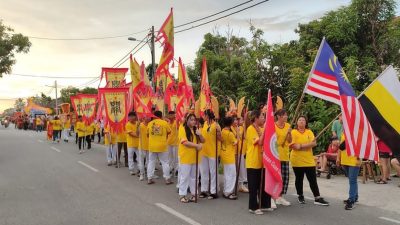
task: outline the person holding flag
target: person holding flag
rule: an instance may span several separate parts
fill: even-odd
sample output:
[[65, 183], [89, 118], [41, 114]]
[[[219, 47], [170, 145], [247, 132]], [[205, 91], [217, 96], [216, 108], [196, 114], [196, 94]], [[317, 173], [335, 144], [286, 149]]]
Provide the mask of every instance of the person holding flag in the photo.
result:
[[67, 115], [65, 120], [63, 122], [63, 129], [62, 134], [64, 142], [68, 142], [69, 136], [69, 131], [71, 126], [70, 115]]
[[124, 166], [127, 167], [128, 167], [128, 152], [127, 143], [127, 139], [125, 131], [125, 128], [123, 128], [121, 132], [120, 130], [117, 135], [117, 147], [118, 153], [117, 158], [118, 156], [117, 163], [118, 164], [116, 167], [120, 168], [117, 166], [121, 164], [121, 159], [120, 161], [122, 148], [124, 149]]
[[246, 133], [246, 141], [247, 145], [246, 158], [246, 165], [248, 181], [249, 195], [249, 212], [257, 215], [261, 215], [268, 211], [274, 211], [271, 207], [271, 196], [264, 191], [265, 187], [265, 181], [263, 161], [263, 155], [262, 148], [264, 136], [263, 134], [264, 130], [263, 125], [264, 125], [265, 117], [263, 113], [259, 110], [255, 110], [250, 113], [251, 121], [251, 125], [247, 128]]
[[78, 144], [79, 154], [81, 154], [85, 151], [83, 150], [82, 149], [82, 143], [83, 145], [86, 129], [86, 127], [83, 121], [82, 122], [82, 117], [80, 114], [78, 117], [78, 120], [76, 124], [76, 128], [78, 139]]
[[136, 113], [131, 111], [128, 115], [128, 122], [125, 126], [128, 151], [128, 163], [129, 171], [131, 175], [136, 175], [135, 169], [134, 154], [138, 155], [139, 137], [139, 124], [137, 120]]
[[[149, 140], [147, 131], [148, 125], [151, 119], [150, 117], [144, 117], [141, 122], [139, 126], [139, 144], [138, 163], [140, 172], [140, 176], [139, 181], [143, 181], [145, 176], [146, 170], [148, 164], [149, 156], [148, 145], [149, 147]], [[145, 164], [146, 161], [146, 166]]]
[[168, 136], [168, 141], [167, 139], [168, 144], [169, 160], [169, 164], [171, 171], [171, 172], [177, 176], [178, 170], [178, 157], [177, 153], [178, 149], [178, 129], [177, 122], [175, 118], [176, 115], [174, 111], [169, 111], [168, 113], [168, 117], [169, 125], [171, 130], [171, 134], [169, 135]]
[[222, 129], [221, 136], [222, 139], [221, 144], [221, 153], [220, 155], [224, 170], [224, 184], [223, 197], [231, 200], [235, 200], [238, 198], [234, 192], [236, 177], [235, 153], [236, 146], [238, 143], [238, 132], [236, 135], [232, 132], [231, 127], [233, 123], [233, 117], [225, 117], [223, 122], [224, 128]]
[[297, 127], [291, 131], [292, 141], [289, 146], [292, 150], [290, 155], [290, 159], [295, 176], [295, 183], [296, 189], [298, 196], [298, 202], [301, 204], [306, 204], [303, 192], [303, 186], [304, 174], [306, 176], [315, 199], [314, 204], [318, 205], [327, 206], [330, 204], [326, 201], [320, 196], [319, 188], [317, 183], [316, 170], [316, 165], [313, 154], [312, 148], [317, 145], [313, 132], [309, 128], [308, 130], [307, 117], [300, 115], [297, 120]]
[[[112, 131], [109, 125], [107, 125], [104, 129], [104, 143], [106, 147], [107, 164], [108, 166], [112, 166], [113, 162], [113, 160], [115, 165], [117, 160], [116, 155], [116, 137], [117, 139], [115, 132]], [[114, 160], [115, 159], [115, 162]]]
[[87, 126], [86, 124], [85, 139], [88, 145], [87, 149], [91, 149], [92, 136], [94, 132], [95, 128], [95, 126], [93, 122], [88, 122]]
[[154, 114], [157, 118], [153, 120], [149, 123], [147, 128], [147, 132], [149, 139], [149, 161], [147, 169], [148, 175], [148, 184], [152, 184], [154, 183], [153, 179], [157, 158], [159, 159], [162, 165], [163, 175], [166, 184], [169, 185], [173, 183], [171, 180], [170, 169], [168, 162], [169, 156], [167, 148], [167, 140], [168, 136], [171, 132], [170, 126], [168, 124], [165, 120], [162, 120], [162, 116], [163, 116], [161, 111], [155, 111]]

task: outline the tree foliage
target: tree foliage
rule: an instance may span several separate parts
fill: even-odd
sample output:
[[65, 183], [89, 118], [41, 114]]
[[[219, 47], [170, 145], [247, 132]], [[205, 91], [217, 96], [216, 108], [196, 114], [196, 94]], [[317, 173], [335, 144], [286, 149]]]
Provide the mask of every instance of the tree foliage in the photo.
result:
[[31, 43], [27, 37], [20, 34], [15, 34], [13, 29], [4, 25], [0, 19], [0, 78], [4, 74], [8, 74], [12, 72], [12, 67], [16, 62], [15, 57], [15, 53], [28, 53]]
[[[206, 56], [208, 68], [209, 81], [213, 92], [218, 98], [221, 104], [226, 104], [226, 96], [236, 99], [245, 95], [250, 101], [250, 109], [254, 109], [259, 103], [265, 102], [268, 89], [271, 89], [274, 96], [279, 95], [284, 99], [285, 107], [290, 113], [288, 117], [292, 117], [307, 80], [310, 71], [321, 41], [324, 36], [338, 57], [356, 93], [360, 93], [389, 65], [400, 68], [400, 18], [395, 16], [395, 2], [391, 0], [353, 0], [350, 5], [327, 13], [321, 18], [305, 24], [300, 24], [295, 31], [300, 39], [281, 44], [271, 44], [263, 39], [263, 31], [251, 26], [250, 29], [252, 36], [250, 40], [234, 36], [229, 31], [225, 36], [218, 33], [205, 35], [203, 43], [198, 50], [194, 65], [186, 69], [194, 85], [195, 96], [199, 94], [202, 58]], [[300, 107], [300, 114], [305, 115], [309, 118], [311, 128], [316, 134], [324, 128], [339, 112], [339, 107], [331, 103], [306, 95]], [[318, 152], [326, 147], [330, 132], [326, 132], [319, 140]]]

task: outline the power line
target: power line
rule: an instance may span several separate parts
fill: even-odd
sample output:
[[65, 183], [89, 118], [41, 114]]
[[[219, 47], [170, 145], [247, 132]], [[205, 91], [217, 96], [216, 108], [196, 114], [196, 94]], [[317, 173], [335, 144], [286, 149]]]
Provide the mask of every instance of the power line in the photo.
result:
[[197, 22], [201, 21], [202, 20], [207, 19], [214, 16], [218, 15], [227, 11], [229, 11], [233, 9], [246, 4], [255, 0], [250, 0], [245, 2], [244, 2], [229, 8], [218, 12], [208, 16], [198, 19], [195, 20], [190, 22], [185, 23], [180, 25], [174, 26], [174, 28], [178, 28], [184, 26]]
[[[148, 39], [143, 45], [139, 47], [140, 48], [136, 50], [133, 54], [134, 55], [135, 54], [143, 48], [149, 41]], [[126, 59], [118, 64], [119, 65], [115, 67], [119, 67], [129, 59], [129, 57], [126, 58]]]
[[43, 78], [47, 78], [64, 79], [86, 79], [95, 78], [97, 77], [89, 76], [58, 76], [42, 75], [24, 74], [12, 73], [14, 74], [9, 74], [7, 75], [17, 76], [28, 77]]
[[143, 33], [149, 30], [147, 29], [136, 32], [128, 34], [111, 36], [96, 37], [78, 38], [54, 38], [50, 37], [32, 36], [25, 36], [31, 39], [45, 40], [54, 41], [80, 41], [97, 40], [112, 39], [126, 37], [137, 34]]
[[202, 26], [216, 21], [227, 17], [238, 13], [243, 11], [249, 9], [266, 2], [270, 0], [264, 0], [262, 1], [252, 5], [239, 10], [233, 12], [223, 16], [217, 18], [200, 24], [187, 28], [174, 32], [176, 33], [174, 34], [179, 33], [186, 31]]
[[[126, 54], [112, 66], [113, 68], [117, 66], [115, 65], [117, 65], [123, 60], [131, 54], [140, 44], [144, 42], [144, 40], [150, 35], [146, 35], [135, 47]], [[148, 39], [145, 43], [145, 44], [148, 43], [149, 40]]]

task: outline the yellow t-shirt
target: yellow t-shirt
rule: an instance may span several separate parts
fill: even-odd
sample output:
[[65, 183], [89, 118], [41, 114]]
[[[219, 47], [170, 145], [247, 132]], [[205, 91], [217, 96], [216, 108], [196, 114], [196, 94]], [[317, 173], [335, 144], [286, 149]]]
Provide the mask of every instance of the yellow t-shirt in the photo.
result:
[[[211, 127], [208, 122], [209, 121], [205, 122], [203, 127], [202, 130], [202, 136], [204, 137], [205, 141], [205, 142], [203, 145], [203, 155], [208, 157], [211, 158], [216, 158], [216, 140], [217, 142], [216, 129], [217, 123], [215, 122], [214, 121], [211, 125]], [[218, 156], [219, 154], [220, 143], [218, 140], [217, 144], [218, 152]]]
[[140, 124], [139, 145], [139, 149], [141, 150], [148, 151], [148, 147], [149, 141], [147, 133], [147, 125], [146, 125], [143, 123]]
[[92, 123], [86, 126], [86, 131], [85, 135], [88, 136], [89, 135], [93, 135], [94, 131], [95, 128], [94, 123]]
[[41, 119], [40, 118], [36, 118], [36, 125], [41, 125]]
[[100, 132], [100, 128], [101, 128], [99, 123], [96, 123], [95, 126], [95, 132], [96, 134]]
[[120, 143], [126, 143], [127, 141], [125, 127], [124, 128], [124, 129], [118, 133], [117, 134], [117, 142]]
[[129, 148], [138, 148], [139, 144], [139, 137], [134, 137], [129, 134], [129, 133], [133, 132], [131, 133], [137, 134], [138, 128], [138, 122], [133, 123], [129, 122], [125, 125], [126, 134], [127, 146]]
[[67, 119], [63, 124], [63, 128], [66, 129], [70, 129], [71, 123], [69, 119]]
[[56, 120], [52, 120], [51, 123], [53, 126], [53, 130], [62, 130], [62, 122], [58, 119]]
[[[178, 133], [179, 145], [178, 149], [179, 163], [182, 164], [195, 164], [196, 162], [196, 150], [197, 149], [188, 147], [183, 144], [184, 142], [188, 141], [187, 139], [186, 132], [183, 126], [180, 126], [179, 129]], [[193, 131], [191, 131], [192, 133], [193, 141], [190, 141], [193, 143], [197, 143], [197, 139]], [[200, 155], [200, 151], [199, 153], [198, 160], [200, 164], [200, 160], [201, 158]]]
[[287, 133], [290, 127], [290, 124], [286, 123], [285, 124], [283, 128], [279, 128], [275, 123], [275, 130], [277, 138], [278, 150], [280, 162], [281, 161], [289, 162], [289, 145], [290, 143], [286, 141], [286, 139]]
[[[307, 149], [297, 150], [292, 149], [290, 156], [290, 160], [292, 165], [292, 167], [312, 167], [316, 166], [313, 154], [312, 148]], [[299, 132], [297, 129], [293, 129], [291, 133], [292, 137], [292, 142], [289, 146], [293, 144], [304, 144], [312, 142], [314, 139], [314, 135], [312, 131], [308, 129], [305, 129], [304, 133]]]
[[79, 120], [76, 124], [76, 130], [78, 134], [78, 137], [84, 137], [85, 135], [86, 128], [84, 122], [79, 122]]
[[[361, 165], [360, 164], [360, 160], [358, 160], [358, 158], [354, 156], [349, 156], [347, 153], [346, 149], [342, 150], [340, 150], [341, 158], [340, 156], [341, 160], [340, 161], [341, 165], [348, 166], [353, 166], [353, 167]], [[345, 139], [344, 134], [342, 134], [341, 138], [341, 142], [343, 142]]]
[[[246, 157], [246, 168], [260, 169], [263, 167], [262, 164], [262, 154], [263, 154], [261, 146], [257, 143], [260, 137], [259, 136], [256, 130], [253, 125], [251, 125], [247, 128], [246, 135], [246, 142], [247, 146]], [[263, 129], [261, 129], [262, 133]]]
[[234, 134], [231, 130], [227, 129], [224, 128], [221, 132], [222, 139], [221, 148], [221, 154], [220, 152], [221, 159], [223, 164], [234, 164], [235, 162], [235, 156], [236, 150], [237, 140]]
[[155, 119], [149, 123], [147, 127], [147, 131], [149, 138], [149, 145], [148, 147], [150, 152], [163, 152], [167, 151], [167, 139], [168, 135], [171, 131], [170, 127], [166, 121], [159, 119]]
[[167, 144], [171, 146], [178, 146], [178, 130], [176, 121], [175, 121], [171, 124], [170, 122], [169, 124], [171, 131], [171, 132], [168, 136]]
[[[105, 137], [104, 138], [105, 142], [104, 143], [105, 145], [116, 144], [116, 135], [115, 133], [110, 131], [110, 127], [108, 126], [104, 128]], [[107, 134], [110, 133], [111, 137], [111, 144], [109, 141], [107, 137]]]

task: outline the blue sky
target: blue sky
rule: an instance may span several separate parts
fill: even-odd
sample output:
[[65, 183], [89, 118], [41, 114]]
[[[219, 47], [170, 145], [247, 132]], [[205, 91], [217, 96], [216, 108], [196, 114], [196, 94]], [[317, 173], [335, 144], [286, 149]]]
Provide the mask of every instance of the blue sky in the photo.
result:
[[[15, 31], [30, 36], [61, 38], [77, 38], [110, 36], [128, 34], [143, 30], [153, 25], [159, 28], [169, 12], [170, 7], [174, 7], [174, 15], [175, 25], [194, 20], [243, 2], [245, 0], [204, 0], [200, 1], [178, 0], [174, 1], [102, 0], [43, 0], [37, 1], [15, 0], [0, 0], [0, 17], [6, 25], [13, 27]], [[181, 56], [185, 64], [192, 62], [205, 33], [218, 31], [223, 35], [228, 27], [232, 29], [235, 36], [250, 37], [249, 21], [264, 31], [264, 38], [271, 43], [282, 43], [297, 38], [294, 30], [299, 23], [304, 23], [323, 16], [326, 12], [349, 4], [351, 0], [270, 0], [270, 1], [248, 10], [210, 24], [175, 35], [175, 58]], [[79, 77], [84, 76], [100, 76], [101, 67], [111, 67], [137, 43], [127, 41], [127, 36], [115, 39], [82, 41], [54, 41], [31, 39], [32, 47], [28, 54], [17, 56], [17, 63], [13, 69], [13, 73], [39, 75]], [[42, 93], [56, 95], [47, 85], [51, 85], [55, 79], [45, 78], [31, 78], [12, 76], [6, 76], [0, 80], [0, 104], [0, 112], [13, 101], [3, 101], [11, 98], [31, 96]], [[84, 84], [89, 79], [58, 79], [58, 84], [62, 87]], [[143, 60], [147, 64], [151, 62], [150, 50], [147, 46], [135, 55], [139, 62]], [[158, 61], [161, 50], [159, 44], [156, 49], [156, 61]], [[145, 34], [141, 33], [133, 36], [140, 40]], [[128, 67], [129, 63], [125, 63], [122, 67]]]

